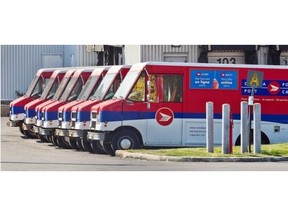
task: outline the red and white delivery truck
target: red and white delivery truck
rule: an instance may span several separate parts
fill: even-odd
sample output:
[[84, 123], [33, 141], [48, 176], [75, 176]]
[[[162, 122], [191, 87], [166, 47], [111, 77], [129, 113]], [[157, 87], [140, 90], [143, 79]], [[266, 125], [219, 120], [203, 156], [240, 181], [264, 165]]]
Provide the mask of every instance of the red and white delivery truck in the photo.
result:
[[25, 113], [26, 115], [24, 121], [23, 129], [26, 136], [31, 138], [35, 137], [35, 135], [33, 127], [36, 123], [36, 113], [35, 108], [40, 104], [48, 100], [52, 99], [58, 88], [68, 69], [58, 69], [60, 70], [55, 70], [49, 80], [40, 98], [39, 98], [28, 103], [24, 106]]
[[130, 65], [122, 65], [118, 66], [112, 66], [107, 73], [93, 95], [86, 101], [72, 107], [71, 116], [71, 126], [69, 131], [70, 141], [71, 146], [78, 150], [84, 150], [88, 151], [92, 153], [103, 153], [103, 149], [94, 142], [90, 143], [87, 139], [87, 132], [89, 129], [91, 115], [90, 110], [91, 112], [91, 107], [101, 102], [112, 98], [131, 67]]
[[57, 129], [59, 125], [58, 116], [58, 108], [69, 102], [73, 101], [77, 99], [85, 84], [88, 79], [93, 71], [94, 71], [95, 67], [94, 68], [90, 68], [78, 69], [73, 75], [70, 80], [61, 96], [58, 100], [51, 103], [42, 108], [42, 124], [40, 128], [39, 129], [39, 134], [44, 136], [48, 136], [52, 141], [53, 145], [59, 145], [57, 142], [57, 137], [55, 133], [55, 129]]
[[14, 100], [10, 103], [10, 113], [8, 125], [11, 127], [17, 127], [19, 126], [20, 131], [23, 135], [27, 135], [28, 134], [24, 132], [23, 127], [23, 121], [25, 117], [25, 112], [24, 108], [25, 104], [26, 104], [40, 97], [44, 89], [44, 88], [52, 74], [56, 69], [48, 68], [50, 69], [39, 69], [36, 74], [35, 78], [34, 78], [25, 94], [21, 97]]
[[222, 105], [226, 103], [230, 104], [234, 122], [233, 135], [233, 144], [240, 144], [240, 101], [247, 101], [252, 89], [247, 84], [247, 75], [249, 71], [263, 72], [264, 78], [262, 88], [256, 88], [254, 101], [261, 104], [262, 113], [261, 117], [262, 143], [279, 143], [288, 141], [288, 66], [234, 65], [202, 64], [152, 62], [134, 64], [112, 99], [93, 106], [91, 110], [91, 117], [90, 130], [87, 137], [100, 143], [108, 154], [115, 155], [115, 151], [121, 149], [133, 149], [145, 146], [170, 147], [181, 147], [204, 146], [206, 142], [206, 128], [205, 124], [206, 112], [206, 101], [214, 102], [214, 144], [221, 144], [221, 129]]
[[106, 77], [105, 75], [110, 67], [96, 67], [92, 72], [84, 86], [81, 91], [77, 99], [61, 106], [58, 109], [58, 117], [59, 125], [57, 129], [55, 131], [55, 135], [57, 138], [57, 142], [60, 147], [67, 148], [71, 148], [72, 146], [70, 144], [68, 130], [70, 128], [71, 122], [71, 109], [75, 106], [84, 102], [88, 100], [91, 95], [93, 95], [96, 90], [101, 85], [102, 81]]
[[78, 70], [76, 69], [69, 69], [65, 74], [64, 78], [62, 79], [60, 84], [57, 90], [52, 99], [50, 99], [36, 106], [35, 110], [36, 114], [35, 119], [36, 117], [36, 124], [33, 125], [34, 133], [43, 141], [48, 141], [52, 142], [52, 141], [51, 137], [48, 137], [39, 133], [39, 129], [42, 125], [43, 119], [42, 119], [44, 114], [43, 111], [44, 107], [60, 99], [61, 96], [69, 82], [74, 73]]

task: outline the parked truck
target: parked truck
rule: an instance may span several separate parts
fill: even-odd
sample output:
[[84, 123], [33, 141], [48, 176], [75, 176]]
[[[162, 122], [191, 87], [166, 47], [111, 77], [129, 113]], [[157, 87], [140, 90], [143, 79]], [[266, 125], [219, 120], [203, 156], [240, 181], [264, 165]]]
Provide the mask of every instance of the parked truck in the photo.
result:
[[76, 100], [63, 105], [58, 108], [58, 117], [59, 125], [57, 129], [55, 130], [55, 134], [57, 141], [58, 145], [63, 148], [70, 148], [73, 146], [73, 142], [71, 145], [69, 140], [68, 129], [70, 128], [71, 122], [71, 111], [72, 107], [82, 103], [83, 102], [87, 100], [90, 96], [94, 94], [94, 93], [100, 84], [101, 85], [104, 76], [104, 80], [105, 79], [105, 75], [110, 67], [98, 67], [93, 70], [85, 85], [81, 91], [81, 92]]
[[91, 142], [87, 140], [87, 132], [89, 128], [90, 122], [91, 112], [91, 107], [101, 102], [102, 101], [107, 100], [113, 98], [113, 96], [128, 72], [131, 66], [129, 65], [125, 65], [121, 66], [112, 66], [109, 70], [99, 86], [93, 95], [86, 101], [77, 105], [72, 107], [71, 116], [71, 126], [69, 130], [69, 135], [71, 144], [75, 149], [88, 151], [92, 153], [105, 153], [101, 146], [98, 145], [97, 142]]
[[59, 123], [58, 118], [58, 108], [63, 105], [69, 102], [73, 101], [77, 99], [82, 89], [92, 72], [95, 68], [91, 69], [85, 69], [80, 69], [76, 70], [59, 99], [47, 105], [42, 108], [42, 124], [40, 128], [39, 126], [39, 134], [45, 136], [46, 136], [51, 140], [54, 145], [59, 145], [57, 141], [57, 137], [55, 133], [55, 129], [58, 128]]
[[[59, 100], [63, 93], [70, 80], [73, 75], [77, 70], [77, 69], [73, 69], [69, 69], [65, 74], [64, 78], [62, 79], [60, 84], [56, 92], [52, 98], [36, 106], [35, 110], [36, 114], [35, 119], [36, 117], [36, 124], [33, 125], [33, 129], [36, 136], [37, 136], [43, 141], [47, 141], [52, 142], [52, 140], [50, 136], [42, 135], [39, 132], [39, 128], [42, 126], [43, 122], [42, 124], [43, 111], [44, 107], [54, 102]], [[78, 70], [82, 70], [80, 69], [78, 69]]]
[[[36, 114], [35, 107], [44, 102], [53, 98], [55, 93], [58, 88], [68, 69], [58, 69], [60, 70], [55, 70], [49, 80], [40, 98], [33, 100], [25, 105], [24, 108], [25, 112], [25, 116], [24, 120], [23, 129], [25, 132], [26, 136], [30, 138], [35, 137], [34, 129], [33, 127], [36, 123]], [[46, 140], [41, 140], [44, 141], [48, 141]]]
[[56, 69], [50, 68], [52, 69], [39, 69], [37, 72], [28, 89], [24, 95], [12, 101], [9, 106], [10, 106], [10, 113], [9, 120], [7, 124], [11, 127], [19, 127], [20, 132], [24, 135], [29, 137], [31, 135], [30, 134], [23, 130], [23, 124], [25, 116], [25, 112], [24, 108], [25, 104], [26, 104], [40, 97], [43, 91], [46, 84], [49, 80], [49, 79], [52, 74]]
[[226, 103], [230, 104], [234, 122], [233, 133], [233, 144], [240, 145], [240, 101], [247, 101], [253, 89], [247, 83], [248, 72], [261, 72], [264, 76], [263, 83], [261, 87], [255, 89], [255, 102], [261, 103], [262, 111], [261, 134], [262, 143], [276, 143], [288, 141], [288, 66], [235, 65], [199, 64], [152, 62], [134, 64], [112, 99], [98, 104], [91, 108], [91, 115], [90, 130], [87, 136], [89, 140], [98, 142], [109, 155], [115, 155], [115, 151], [121, 149], [135, 149], [146, 146], [167, 147], [181, 147], [204, 146], [206, 142], [206, 129], [205, 125], [206, 111], [206, 102], [210, 101], [214, 103], [214, 144], [221, 144], [221, 127], [222, 105]]

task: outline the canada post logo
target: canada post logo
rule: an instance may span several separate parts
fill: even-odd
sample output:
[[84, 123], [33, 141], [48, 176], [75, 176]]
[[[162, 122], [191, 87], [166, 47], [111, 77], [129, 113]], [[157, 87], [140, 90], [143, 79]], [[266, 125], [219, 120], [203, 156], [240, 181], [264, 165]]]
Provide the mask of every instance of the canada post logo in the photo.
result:
[[160, 108], [156, 113], [155, 118], [158, 123], [159, 124], [163, 126], [167, 126], [171, 124], [174, 118], [174, 115], [172, 110], [166, 107], [162, 107], [164, 108]]
[[[254, 93], [257, 97], [257, 95], [266, 96], [288, 96], [288, 81], [284, 80], [263, 80], [262, 85], [263, 86], [255, 88]], [[252, 87], [250, 87], [248, 81], [246, 80], [242, 80], [242, 95], [251, 95], [252, 91]]]

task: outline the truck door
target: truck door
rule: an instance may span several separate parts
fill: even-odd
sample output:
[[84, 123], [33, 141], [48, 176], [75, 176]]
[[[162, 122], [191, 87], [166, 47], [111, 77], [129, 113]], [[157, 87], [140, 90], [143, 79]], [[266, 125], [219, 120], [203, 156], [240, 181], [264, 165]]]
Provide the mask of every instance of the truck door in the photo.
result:
[[180, 146], [182, 145], [183, 103], [183, 76], [180, 74], [157, 74], [149, 76], [149, 92], [148, 97], [147, 112], [151, 113], [150, 117], [147, 121], [146, 145], [153, 146]]

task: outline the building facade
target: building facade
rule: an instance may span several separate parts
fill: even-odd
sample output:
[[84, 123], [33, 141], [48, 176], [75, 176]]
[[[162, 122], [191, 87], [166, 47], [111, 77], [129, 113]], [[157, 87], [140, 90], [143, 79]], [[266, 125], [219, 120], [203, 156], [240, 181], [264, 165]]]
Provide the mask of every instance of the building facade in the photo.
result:
[[62, 67], [92, 66], [99, 65], [107, 65], [130, 64], [141, 62], [151, 61], [207, 63], [232, 64], [261, 64], [288, 65], [288, 45], [193, 45], [110, 45], [17, 45], [1, 45], [1, 101], [5, 101], [14, 100], [17, 96], [16, 92], [24, 93], [28, 87], [36, 72], [39, 68]]

